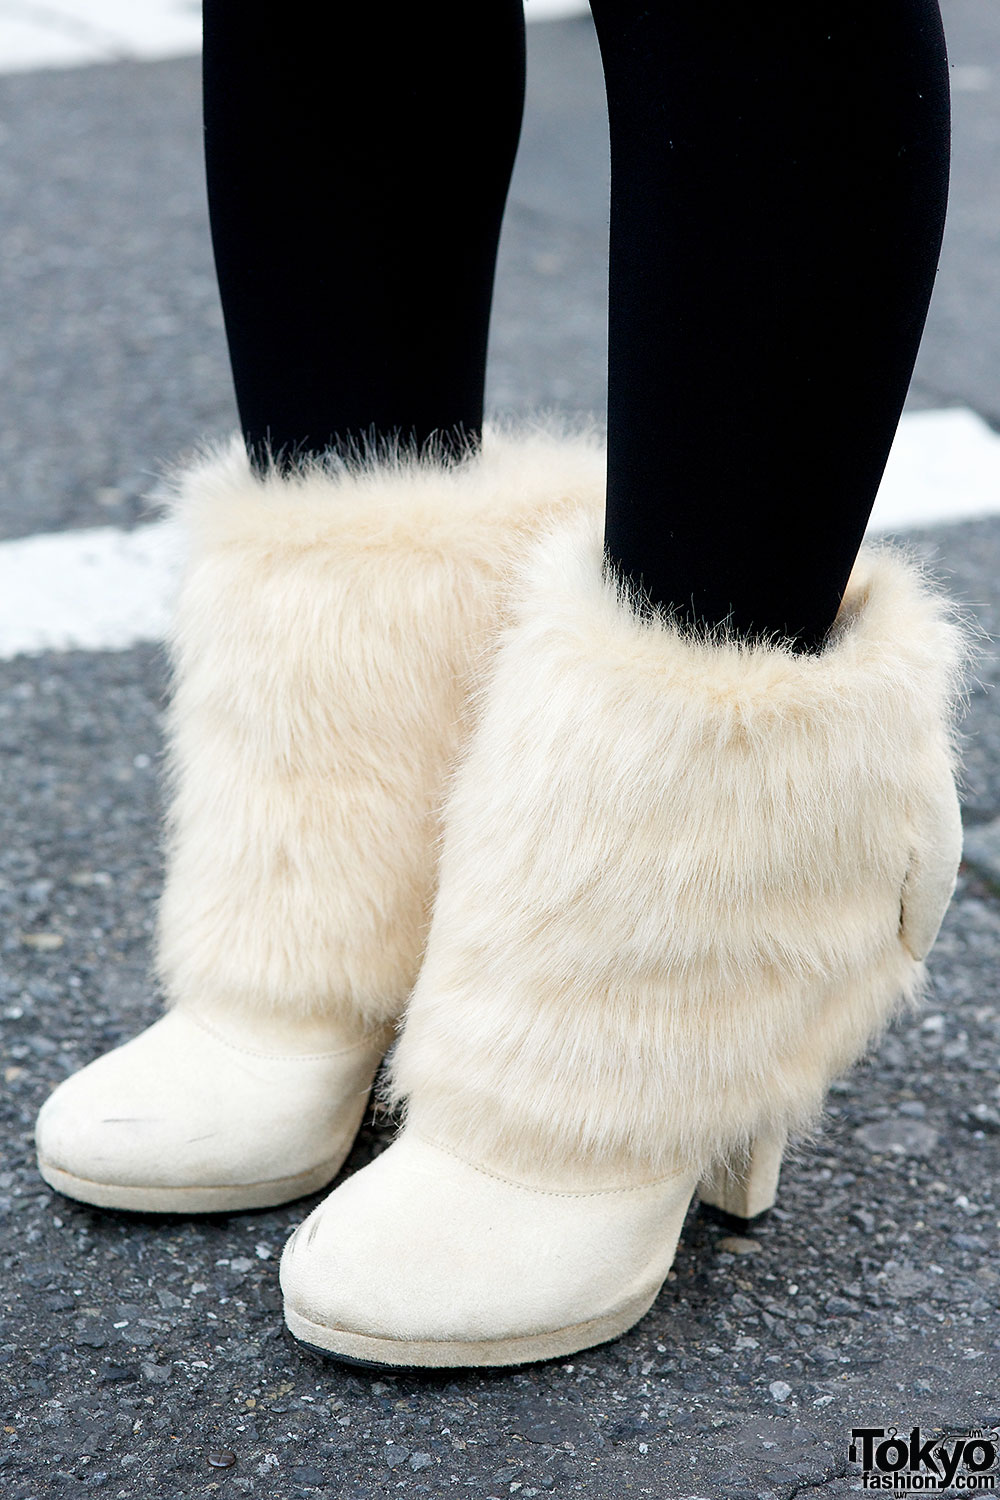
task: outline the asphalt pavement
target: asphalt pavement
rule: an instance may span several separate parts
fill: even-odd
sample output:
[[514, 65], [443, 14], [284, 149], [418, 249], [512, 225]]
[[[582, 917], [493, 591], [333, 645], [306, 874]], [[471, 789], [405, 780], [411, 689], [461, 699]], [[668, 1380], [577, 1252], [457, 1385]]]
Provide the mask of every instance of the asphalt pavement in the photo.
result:
[[[1000, 1081], [1000, 713], [993, 690], [997, 655], [987, 636], [965, 723], [968, 858], [933, 961], [927, 1005], [898, 1023], [864, 1065], [833, 1087], [823, 1130], [787, 1162], [777, 1208], [750, 1236], [735, 1236], [694, 1210], [669, 1280], [651, 1312], [623, 1339], [570, 1360], [503, 1373], [387, 1377], [319, 1362], [283, 1332], [275, 1268], [285, 1236], [312, 1205], [187, 1222], [98, 1212], [52, 1195], [34, 1169], [31, 1128], [39, 1105], [59, 1079], [154, 1019], [159, 1002], [148, 978], [150, 932], [161, 878], [158, 786], [165, 671], [158, 648], [51, 654], [0, 662], [0, 1133], [0, 1491], [7, 1500], [223, 1496], [311, 1497], [583, 1495], [598, 1500], [647, 1495], [662, 1500], [836, 1500], [860, 1485], [849, 1451], [851, 1427], [922, 1428], [924, 1436], [1000, 1423]], [[235, 422], [201, 187], [197, 61], [182, 58], [0, 78], [0, 389], [0, 537], [140, 520], [157, 466]], [[590, 22], [570, 19], [531, 27], [530, 106], [501, 258], [489, 393], [500, 410], [552, 407], [600, 413], [604, 397], [607, 145], [599, 64]], [[914, 406], [966, 405], [1000, 427], [1000, 12], [982, 0], [944, 0], [956, 80], [954, 194], [939, 285], [910, 399]], [[999, 631], [1000, 518], [908, 535], [987, 634]], [[347, 1168], [354, 1171], [386, 1143], [388, 1127], [366, 1123]]]

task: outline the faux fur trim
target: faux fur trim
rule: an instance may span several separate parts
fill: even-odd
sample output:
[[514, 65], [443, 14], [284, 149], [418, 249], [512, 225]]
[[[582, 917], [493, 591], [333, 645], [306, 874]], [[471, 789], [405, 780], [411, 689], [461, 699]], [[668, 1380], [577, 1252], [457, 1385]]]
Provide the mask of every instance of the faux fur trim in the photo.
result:
[[738, 1152], [761, 1128], [800, 1128], [814, 1120], [830, 1079], [856, 1058], [923, 975], [900, 936], [901, 894], [931, 802], [953, 790], [952, 718], [964, 647], [949, 608], [899, 554], [867, 551], [858, 560], [833, 637], [820, 655], [795, 655], [789, 647], [694, 639], [658, 617], [641, 616], [603, 576], [599, 529], [587, 519], [566, 525], [536, 547], [447, 811], [441, 879], [425, 960], [393, 1062], [392, 1090], [419, 1131], [471, 1159], [533, 1177], [577, 1167], [650, 1179]]
[[467, 732], [469, 676], [499, 628], [509, 568], [541, 526], [582, 503], [601, 507], [604, 457], [595, 438], [540, 431], [487, 434], [482, 454], [452, 466], [391, 456], [355, 467], [314, 465], [291, 477], [255, 477], [238, 442], [176, 476], [174, 505], [189, 539], [190, 558], [171, 642], [175, 686], [169, 717], [171, 784], [167, 881], [159, 918], [158, 969], [170, 1000], [217, 1011], [232, 1008], [298, 1016], [340, 1015], [362, 1028], [397, 1016], [417, 974], [433, 894], [438, 815], [447, 773]]

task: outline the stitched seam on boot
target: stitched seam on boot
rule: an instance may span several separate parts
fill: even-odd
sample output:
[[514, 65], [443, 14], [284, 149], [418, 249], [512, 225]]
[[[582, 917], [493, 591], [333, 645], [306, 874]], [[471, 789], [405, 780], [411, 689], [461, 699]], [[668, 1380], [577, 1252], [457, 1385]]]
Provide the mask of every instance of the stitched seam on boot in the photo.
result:
[[345, 1056], [371, 1046], [387, 1032], [391, 1030], [391, 1024], [368, 1033], [358, 1042], [348, 1047], [329, 1051], [304, 1054], [260, 1051], [234, 1043], [204, 1019], [185, 1007], [177, 1006], [171, 1009], [182, 1015], [230, 1050], [245, 1055], [262, 1059], [286, 1062], [310, 1062]]
[[573, 1198], [618, 1196], [646, 1191], [690, 1175], [680, 1170], [649, 1182], [628, 1186], [597, 1189], [553, 1189], [538, 1187], [509, 1178], [499, 1173], [470, 1161], [451, 1148], [416, 1130], [412, 1130], [413, 1136], [482, 1175], [529, 1193], [549, 1196]]

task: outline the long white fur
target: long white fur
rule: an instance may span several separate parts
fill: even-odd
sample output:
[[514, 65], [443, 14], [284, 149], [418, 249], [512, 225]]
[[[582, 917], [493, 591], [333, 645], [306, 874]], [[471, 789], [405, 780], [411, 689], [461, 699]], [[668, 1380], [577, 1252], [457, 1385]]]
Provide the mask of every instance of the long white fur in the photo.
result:
[[398, 1016], [418, 970], [435, 883], [438, 818], [446, 776], [467, 732], [469, 675], [498, 630], [510, 566], [544, 522], [583, 503], [599, 508], [603, 487], [603, 455], [596, 439], [541, 431], [487, 434], [482, 455], [454, 467], [390, 457], [347, 468], [315, 466], [293, 477], [254, 477], [238, 442], [179, 475], [174, 503], [188, 534], [190, 558], [173, 634], [174, 692], [169, 718], [171, 784], [167, 881], [160, 912], [157, 966], [170, 1001], [197, 1007], [292, 1017], [341, 1016], [361, 1029]]
[[418, 1131], [480, 1163], [539, 1182], [575, 1174], [590, 1182], [647, 1179], [737, 1153], [764, 1127], [802, 1128], [814, 1121], [830, 1079], [859, 1056], [899, 1003], [919, 990], [923, 971], [901, 937], [901, 895], [912, 860], [921, 857], [927, 808], [943, 793], [954, 801], [953, 709], [965, 646], [949, 607], [901, 555], [868, 551], [858, 560], [833, 638], [819, 655], [796, 655], [787, 647], [694, 638], [635, 610], [602, 576], [600, 528], [586, 518], [564, 525], [536, 547], [447, 810], [441, 879], [426, 955], [393, 1062], [392, 1090]]

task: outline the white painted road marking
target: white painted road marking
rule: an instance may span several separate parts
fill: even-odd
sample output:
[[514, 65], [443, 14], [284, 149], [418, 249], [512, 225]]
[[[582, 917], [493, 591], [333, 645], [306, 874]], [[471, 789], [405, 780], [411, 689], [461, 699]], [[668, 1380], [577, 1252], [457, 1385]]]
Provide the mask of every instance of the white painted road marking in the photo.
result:
[[553, 20], [588, 13], [590, 9], [589, 0], [525, 0], [525, 15], [527, 20]]
[[[127, 59], [149, 60], [197, 54], [201, 45], [201, 0], [0, 0], [0, 73], [49, 68], [62, 68]], [[528, 21], [555, 19], [588, 11], [586, 0], [526, 0], [525, 10]]]
[[9, 72], [55, 67], [59, 68], [126, 59], [150, 59], [196, 54], [201, 47], [201, 8], [199, 0], [0, 0], [0, 71]]
[[160, 640], [165, 632], [179, 571], [179, 553], [173, 526], [163, 521], [128, 532], [109, 527], [37, 535], [0, 544], [0, 659], [49, 651], [84, 650], [93, 651], [122, 650], [144, 641]]
[[1000, 513], [1000, 437], [977, 414], [965, 408], [909, 413], [903, 417], [875, 505], [870, 529], [883, 531], [930, 526]]
[[[0, 543], [0, 659], [46, 651], [127, 649], [139, 643], [160, 640], [165, 631], [180, 569], [180, 546], [171, 523], [161, 522], [126, 532], [110, 527], [52, 533]], [[1000, 438], [974, 413], [958, 409], [909, 414], [903, 418], [872, 520], [871, 531], [888, 531], [942, 524], [1000, 512]]]
[[[71, 67], [126, 59], [147, 60], [197, 54], [201, 45], [201, 0], [0, 0], [0, 73]], [[585, 14], [590, 10], [588, 0], [524, 0], [527, 21], [553, 20]], [[952, 65], [952, 86], [956, 92], [982, 92], [994, 86], [990, 70], [978, 64]]]

